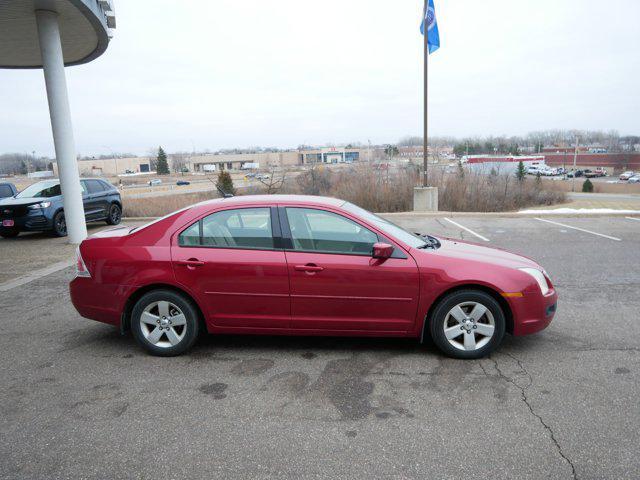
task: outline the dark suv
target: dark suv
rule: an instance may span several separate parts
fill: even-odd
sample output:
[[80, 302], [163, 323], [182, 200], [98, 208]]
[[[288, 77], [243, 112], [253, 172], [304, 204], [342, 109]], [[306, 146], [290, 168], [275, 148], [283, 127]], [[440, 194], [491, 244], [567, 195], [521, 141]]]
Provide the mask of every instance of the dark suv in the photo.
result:
[[[55, 179], [38, 182], [28, 187], [13, 197], [0, 200], [0, 236], [6, 238], [15, 237], [22, 231], [51, 231], [57, 236], [66, 236], [67, 232], [63, 208], [63, 200], [59, 180]], [[85, 216], [87, 222], [104, 221], [111, 225], [119, 224], [121, 220], [122, 210], [121, 196], [116, 187], [101, 179], [82, 179], [81, 183]]]
[[7, 182], [0, 182], [0, 199], [6, 198], [8, 197], [12, 197], [17, 194], [17, 190], [14, 184]]

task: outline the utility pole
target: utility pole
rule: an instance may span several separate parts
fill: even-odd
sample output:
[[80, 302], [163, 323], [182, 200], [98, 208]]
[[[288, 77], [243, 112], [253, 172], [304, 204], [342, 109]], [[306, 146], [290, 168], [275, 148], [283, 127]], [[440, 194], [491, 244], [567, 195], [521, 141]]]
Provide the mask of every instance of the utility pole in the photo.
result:
[[424, 0], [423, 17], [424, 26], [423, 43], [424, 53], [423, 51], [424, 65], [424, 121], [423, 144], [423, 167], [424, 171], [423, 178], [423, 187], [428, 187], [428, 59], [429, 55], [428, 46], [428, 22], [427, 18], [428, 0]]
[[578, 153], [579, 137], [576, 137], [575, 149], [574, 153], [573, 168], [572, 189], [572, 192], [575, 192], [575, 187], [576, 171], [577, 157]]

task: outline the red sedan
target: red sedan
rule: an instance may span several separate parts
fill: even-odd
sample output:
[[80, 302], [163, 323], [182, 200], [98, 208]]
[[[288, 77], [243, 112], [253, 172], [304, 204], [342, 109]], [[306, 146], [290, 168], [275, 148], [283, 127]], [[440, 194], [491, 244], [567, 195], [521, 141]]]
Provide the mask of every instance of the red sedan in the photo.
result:
[[81, 316], [117, 326], [123, 333], [130, 328], [139, 344], [154, 355], [178, 355], [191, 347], [202, 330], [214, 334], [260, 334], [382, 336], [429, 338], [448, 356], [469, 359], [485, 356], [499, 345], [506, 331], [514, 335], [530, 334], [546, 328], [555, 314], [557, 294], [548, 276], [538, 264], [525, 257], [463, 241], [410, 233], [386, 220], [345, 201], [319, 196], [239, 196], [209, 201], [176, 212], [140, 228], [121, 227], [103, 231], [82, 242], [77, 253], [77, 275], [70, 285], [72, 302]]

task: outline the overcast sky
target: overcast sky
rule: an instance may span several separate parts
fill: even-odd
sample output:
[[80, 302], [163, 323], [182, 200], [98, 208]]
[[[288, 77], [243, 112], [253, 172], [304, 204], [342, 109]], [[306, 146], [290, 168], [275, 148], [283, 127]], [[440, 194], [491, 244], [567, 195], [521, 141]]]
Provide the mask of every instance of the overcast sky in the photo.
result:
[[[117, 31], [106, 53], [92, 63], [66, 69], [78, 152], [86, 155], [124, 151], [143, 154], [160, 144], [171, 152], [238, 147], [359, 142], [391, 143], [406, 135], [422, 134], [422, 114], [421, 0], [407, 0], [214, 0], [116, 0]], [[640, 109], [640, 0], [434, 0], [441, 38], [441, 49], [430, 57], [430, 132], [434, 135], [509, 135], [550, 128], [616, 129], [622, 134], [637, 134]], [[42, 71], [0, 70], [0, 152], [19, 151], [52, 156], [53, 148]]]

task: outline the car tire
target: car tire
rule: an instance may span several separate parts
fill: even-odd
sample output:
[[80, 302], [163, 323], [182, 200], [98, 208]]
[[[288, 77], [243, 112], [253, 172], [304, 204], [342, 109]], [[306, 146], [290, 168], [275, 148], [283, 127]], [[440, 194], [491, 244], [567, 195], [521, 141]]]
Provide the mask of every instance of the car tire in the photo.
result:
[[198, 311], [191, 300], [176, 292], [169, 290], [155, 290], [145, 294], [137, 301], [132, 310], [130, 326], [135, 340], [152, 355], [168, 357], [182, 354], [192, 346], [198, 337], [200, 325]]
[[435, 344], [445, 355], [459, 359], [474, 359], [481, 358], [491, 353], [501, 342], [504, 336], [506, 323], [505, 316], [501, 306], [492, 296], [482, 290], [466, 289], [451, 293], [442, 299], [434, 309], [429, 322], [429, 332]]
[[10, 229], [4, 229], [0, 231], [0, 236], [4, 238], [14, 238], [18, 236], [20, 232], [18, 229], [12, 228], [8, 228]]
[[58, 237], [63, 237], [67, 236], [67, 232], [66, 221], [65, 216], [63, 211], [59, 211], [54, 217], [53, 222], [53, 234]]
[[107, 224], [112, 225], [117, 225], [121, 222], [122, 214], [122, 209], [118, 204], [114, 203], [110, 206], [106, 222]]

